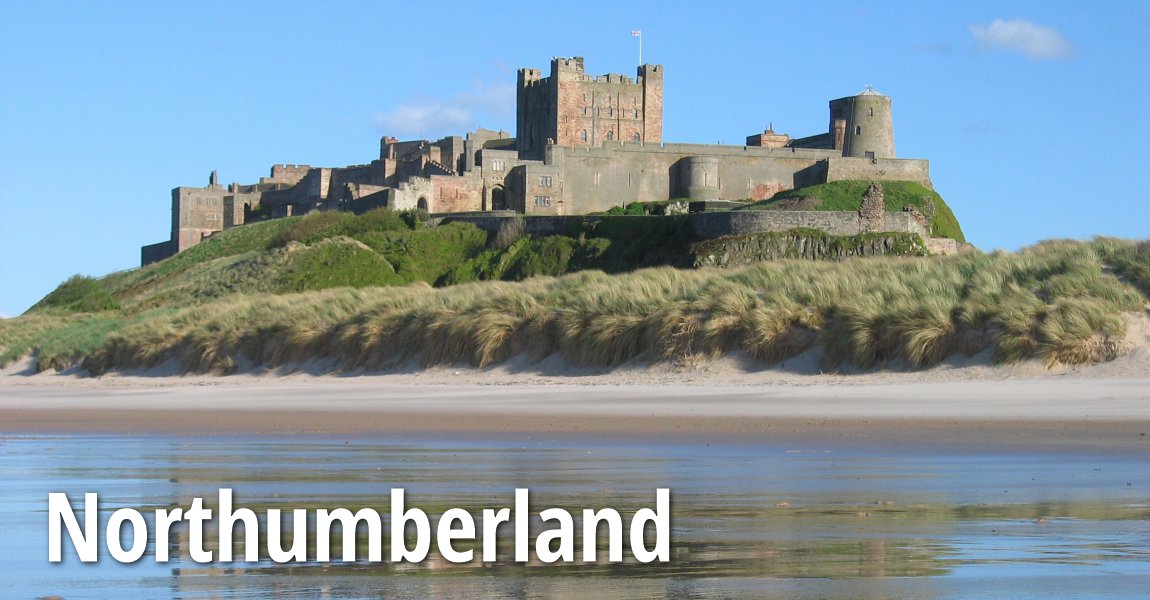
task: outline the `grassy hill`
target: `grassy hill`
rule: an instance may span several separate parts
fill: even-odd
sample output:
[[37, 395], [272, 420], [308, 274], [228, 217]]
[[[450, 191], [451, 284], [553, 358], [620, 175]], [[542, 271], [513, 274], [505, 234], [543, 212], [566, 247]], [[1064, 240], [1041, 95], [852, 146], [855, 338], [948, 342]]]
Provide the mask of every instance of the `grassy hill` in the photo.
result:
[[[538, 358], [557, 354], [576, 364], [607, 367], [635, 360], [682, 362], [739, 350], [767, 364], [819, 347], [826, 369], [898, 364], [924, 368], [956, 352], [972, 354], [992, 349], [997, 360], [1006, 362], [1036, 357], [1052, 362], [1097, 362], [1121, 354], [1126, 313], [1143, 309], [1150, 291], [1150, 242], [1101, 239], [1090, 242], [1046, 242], [1019, 252], [916, 258], [881, 257], [834, 262], [787, 259], [725, 269], [686, 269], [701, 245], [692, 243], [683, 217], [608, 217], [585, 223], [565, 236], [531, 238], [512, 226], [494, 235], [464, 223], [423, 228], [418, 214], [380, 210], [361, 215], [325, 213], [253, 224], [225, 231], [163, 262], [101, 278], [72, 277], [18, 319], [0, 320], [0, 365], [34, 352], [42, 369], [82, 364], [93, 372], [151, 366], [174, 360], [186, 370], [228, 372], [243, 364], [275, 366], [322, 358], [341, 369], [386, 368], [414, 359], [426, 365], [466, 363], [483, 367], [522, 353]], [[847, 242], [791, 232], [756, 242], [781, 256], [800, 256], [813, 245], [848, 248]], [[828, 205], [846, 201], [828, 191], [821, 200]], [[906, 197], [887, 192], [888, 201], [904, 202]]]
[[[858, 180], [848, 180], [827, 183], [786, 191], [767, 200], [744, 207], [737, 210], [757, 210], [794, 209], [828, 211], [858, 211], [870, 181]], [[965, 238], [955, 215], [938, 193], [917, 183], [905, 181], [882, 182], [886, 211], [900, 211], [907, 206], [914, 206], [929, 220], [931, 236], [951, 238], [965, 243]]]

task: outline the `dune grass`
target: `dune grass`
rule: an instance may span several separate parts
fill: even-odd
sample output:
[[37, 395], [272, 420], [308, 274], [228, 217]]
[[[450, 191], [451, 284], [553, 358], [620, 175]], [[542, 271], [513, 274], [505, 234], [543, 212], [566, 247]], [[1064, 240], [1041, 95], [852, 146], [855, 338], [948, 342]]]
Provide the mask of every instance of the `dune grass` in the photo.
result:
[[1112, 240], [1104, 242], [1046, 242], [1015, 253], [967, 254], [923, 259], [871, 258], [832, 263], [786, 260], [733, 269], [683, 270], [661, 267], [612, 276], [595, 270], [515, 282], [476, 282], [435, 289], [424, 283], [384, 288], [344, 288], [289, 294], [237, 295], [188, 307], [149, 311], [128, 318], [101, 312], [85, 320], [76, 316], [34, 316], [0, 323], [0, 350], [9, 359], [21, 349], [39, 352], [41, 366], [56, 366], [77, 360], [93, 372], [154, 366], [173, 359], [188, 371], [227, 373], [247, 365], [276, 366], [320, 359], [339, 370], [382, 369], [408, 364], [489, 366], [522, 354], [538, 359], [558, 355], [580, 366], [610, 367], [633, 361], [692, 361], [738, 351], [768, 365], [820, 347], [825, 370], [901, 366], [926, 368], [956, 353], [971, 355], [987, 351], [1003, 364], [1034, 358], [1050, 363], [1093, 363], [1112, 359], [1123, 351], [1124, 313], [1143, 310], [1147, 298], [1103, 260], [1104, 255], [1128, 256], [1133, 268], [1150, 265], [1142, 244]]

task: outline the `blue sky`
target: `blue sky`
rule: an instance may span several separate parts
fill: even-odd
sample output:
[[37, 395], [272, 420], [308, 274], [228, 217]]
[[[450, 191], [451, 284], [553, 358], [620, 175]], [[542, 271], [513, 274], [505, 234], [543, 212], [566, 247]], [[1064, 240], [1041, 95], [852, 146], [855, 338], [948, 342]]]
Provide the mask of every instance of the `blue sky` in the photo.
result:
[[514, 70], [526, 66], [547, 69], [551, 56], [585, 56], [588, 72], [634, 74], [638, 45], [630, 30], [643, 30], [643, 61], [665, 65], [665, 141], [738, 144], [773, 121], [775, 130], [801, 137], [826, 130], [828, 100], [856, 93], [869, 85], [892, 97], [897, 152], [900, 157], [931, 159], [932, 181], [956, 212], [970, 241], [984, 249], [1015, 249], [1042, 239], [1102, 235], [1150, 238], [1150, 199], [1144, 182], [1150, 133], [1150, 2], [621, 2], [474, 2], [434, 9], [424, 2], [4, 2], [0, 11], [0, 317], [17, 315], [73, 273], [97, 275], [137, 266], [140, 245], [168, 239], [171, 187], [204, 184], [214, 168], [224, 182], [254, 182], [276, 162], [338, 167], [376, 159], [381, 134], [433, 138], [478, 127], [514, 129]]

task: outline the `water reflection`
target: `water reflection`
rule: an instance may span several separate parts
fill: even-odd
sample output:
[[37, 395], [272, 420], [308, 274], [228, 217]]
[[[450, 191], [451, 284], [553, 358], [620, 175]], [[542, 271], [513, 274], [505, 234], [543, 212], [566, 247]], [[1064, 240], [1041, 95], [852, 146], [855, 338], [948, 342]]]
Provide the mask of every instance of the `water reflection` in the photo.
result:
[[[697, 598], [741, 596], [818, 597], [1039, 597], [1088, 590], [1110, 597], [1138, 597], [1150, 572], [1150, 470], [1143, 456], [973, 452], [958, 454], [927, 448], [878, 449], [827, 445], [797, 448], [793, 444], [635, 441], [623, 444], [594, 439], [434, 439], [27, 436], [0, 439], [0, 526], [5, 542], [0, 548], [0, 596], [242, 598], [544, 597]], [[409, 503], [435, 515], [456, 505], [478, 515], [482, 509], [512, 505], [514, 487], [531, 488], [532, 508], [615, 508], [626, 515], [653, 504], [656, 487], [672, 488], [672, 561], [666, 564], [520, 565], [511, 562], [511, 539], [500, 539], [501, 564], [454, 565], [433, 556], [419, 565], [370, 564], [276, 565], [269, 561], [206, 567], [189, 561], [185, 534], [172, 535], [172, 563], [155, 564], [153, 551], [135, 565], [120, 566], [104, 555], [98, 565], [80, 565], [73, 553], [63, 566], [47, 564], [47, 492], [67, 491], [77, 505], [84, 492], [99, 492], [104, 516], [117, 508], [187, 507], [195, 496], [213, 506], [219, 487], [234, 488], [238, 505], [263, 513], [268, 508], [377, 508], [386, 518], [390, 488], [405, 487]]]

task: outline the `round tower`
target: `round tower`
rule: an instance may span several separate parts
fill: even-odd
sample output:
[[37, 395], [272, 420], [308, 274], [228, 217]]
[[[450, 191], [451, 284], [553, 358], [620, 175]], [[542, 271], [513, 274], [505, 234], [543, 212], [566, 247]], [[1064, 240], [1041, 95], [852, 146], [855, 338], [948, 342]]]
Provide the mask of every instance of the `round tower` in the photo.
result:
[[868, 87], [865, 91], [858, 95], [831, 101], [832, 124], [835, 120], [845, 120], [845, 133], [843, 141], [843, 156], [862, 158], [880, 159], [895, 158], [895, 153], [891, 107], [891, 99]]
[[719, 163], [718, 158], [713, 156], [688, 156], [680, 164], [682, 180], [682, 184], [688, 199], [697, 201], [718, 199], [719, 187], [718, 171]]

